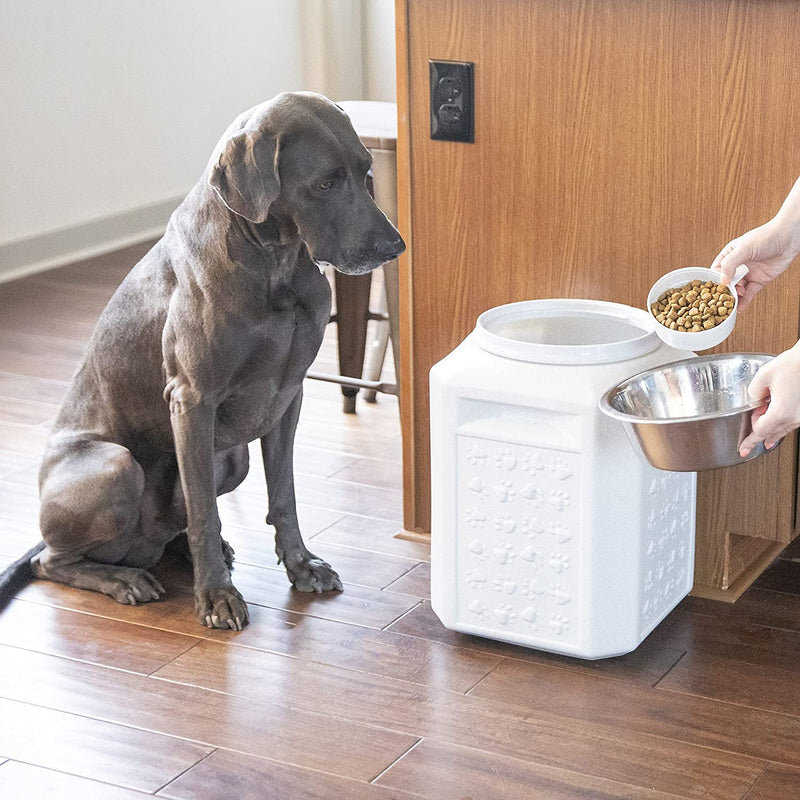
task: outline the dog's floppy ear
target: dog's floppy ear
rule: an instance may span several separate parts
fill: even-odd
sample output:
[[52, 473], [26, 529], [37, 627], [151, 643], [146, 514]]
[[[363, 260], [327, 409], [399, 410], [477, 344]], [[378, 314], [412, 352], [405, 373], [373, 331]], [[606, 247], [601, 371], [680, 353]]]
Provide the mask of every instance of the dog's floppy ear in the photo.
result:
[[276, 137], [258, 130], [252, 131], [245, 130], [232, 135], [223, 145], [216, 163], [211, 170], [209, 182], [224, 204], [233, 212], [255, 223], [264, 222], [267, 218], [270, 206], [279, 194], [280, 186], [277, 164], [278, 143]]

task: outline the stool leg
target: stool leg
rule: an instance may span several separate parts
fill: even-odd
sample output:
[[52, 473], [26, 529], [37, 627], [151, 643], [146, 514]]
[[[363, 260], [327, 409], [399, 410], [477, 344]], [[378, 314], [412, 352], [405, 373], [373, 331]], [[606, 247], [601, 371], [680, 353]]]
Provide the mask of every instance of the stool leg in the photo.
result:
[[[371, 273], [360, 275], [346, 275], [336, 271], [334, 275], [335, 287], [339, 366], [340, 375], [361, 378], [363, 369], [366, 341], [371, 281]], [[342, 386], [343, 412], [355, 414], [358, 389]]]
[[[382, 279], [378, 300], [377, 313], [388, 316], [383, 320], [376, 320], [372, 314], [374, 324], [372, 338], [367, 346], [363, 373], [364, 379], [372, 381], [380, 381], [390, 334], [385, 286]], [[364, 400], [369, 403], [377, 403], [377, 392], [373, 389], [364, 389], [363, 394]], [[387, 264], [380, 271], [382, 276]]]
[[390, 336], [392, 347], [395, 372], [395, 383], [400, 386], [400, 350], [399, 341], [400, 337], [399, 308], [399, 268], [397, 259], [384, 265], [383, 269], [384, 287], [388, 311]]

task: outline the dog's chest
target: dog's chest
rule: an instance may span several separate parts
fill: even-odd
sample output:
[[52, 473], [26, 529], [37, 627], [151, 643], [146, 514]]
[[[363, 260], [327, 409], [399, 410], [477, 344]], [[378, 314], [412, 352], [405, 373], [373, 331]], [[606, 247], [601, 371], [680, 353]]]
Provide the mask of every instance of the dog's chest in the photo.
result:
[[245, 338], [232, 330], [233, 345], [229, 350], [231, 375], [227, 391], [218, 406], [216, 424], [217, 447], [225, 447], [259, 438], [271, 430], [284, 414], [300, 389], [307, 370], [315, 358], [322, 340], [327, 314], [312, 314], [299, 305], [272, 315], [269, 323], [250, 328]]

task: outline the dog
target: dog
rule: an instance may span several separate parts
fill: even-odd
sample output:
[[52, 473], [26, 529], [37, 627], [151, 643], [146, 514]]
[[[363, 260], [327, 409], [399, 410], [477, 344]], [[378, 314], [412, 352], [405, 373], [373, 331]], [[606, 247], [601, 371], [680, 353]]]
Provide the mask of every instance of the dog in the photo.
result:
[[150, 573], [170, 543], [185, 536], [193, 566], [195, 614], [206, 627], [241, 630], [248, 621], [247, 605], [231, 581], [232, 550], [222, 538], [216, 498], [239, 485], [248, 472], [248, 443], [260, 439], [267, 484], [269, 524], [275, 527], [275, 551], [295, 589], [306, 592], [342, 591], [342, 583], [333, 568], [306, 548], [297, 521], [292, 454], [305, 374], [318, 352], [330, 316], [331, 292], [324, 270], [328, 265], [345, 274], [363, 274], [398, 256], [406, 247], [399, 233], [375, 204], [365, 184], [372, 160], [342, 109], [320, 94], [284, 93], [239, 115], [221, 137], [203, 175], [171, 217], [164, 235], [128, 274], [101, 315], [49, 435], [39, 473], [41, 542], [0, 576], [0, 604], [34, 576], [104, 593], [121, 603], [136, 604], [160, 599], [165, 590]]

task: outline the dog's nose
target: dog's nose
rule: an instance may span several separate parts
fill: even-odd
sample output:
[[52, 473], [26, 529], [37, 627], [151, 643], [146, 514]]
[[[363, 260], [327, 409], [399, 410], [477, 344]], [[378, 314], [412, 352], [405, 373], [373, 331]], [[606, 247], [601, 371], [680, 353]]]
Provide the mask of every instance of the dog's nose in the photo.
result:
[[392, 260], [402, 254], [406, 248], [405, 241], [400, 237], [390, 240], [380, 240], [376, 245], [376, 249], [380, 257], [388, 261]]

